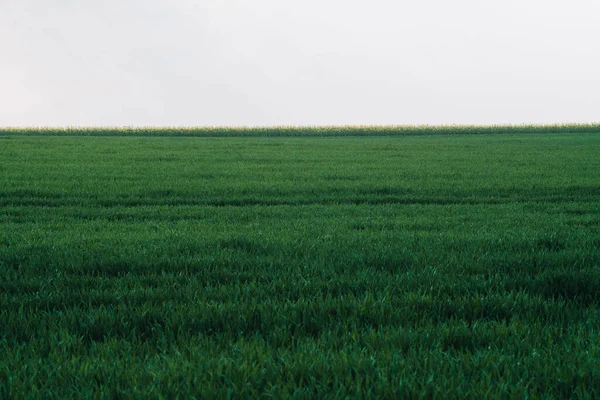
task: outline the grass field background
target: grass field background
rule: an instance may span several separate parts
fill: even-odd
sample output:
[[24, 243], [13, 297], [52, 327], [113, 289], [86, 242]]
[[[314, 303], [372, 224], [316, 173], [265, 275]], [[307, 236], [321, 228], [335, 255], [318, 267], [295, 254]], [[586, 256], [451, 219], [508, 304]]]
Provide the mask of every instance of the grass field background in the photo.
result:
[[533, 125], [529, 124], [507, 125], [426, 125], [375, 126], [371, 125], [359, 126], [316, 126], [226, 127], [221, 126], [209, 127], [181, 127], [177, 126], [169, 127], [76, 127], [0, 127], [0, 136], [14, 135], [21, 136], [116, 136], [161, 137], [179, 136], [200, 137], [300, 137], [363, 136], [372, 136], [445, 135], [496, 134], [535, 133], [539, 134], [556, 133], [600, 133], [600, 123], [580, 124], [563, 124]]
[[490, 398], [508, 397], [591, 398], [600, 396], [600, 136], [596, 129], [570, 130], [558, 132], [472, 134], [363, 135], [362, 131], [337, 137], [166, 137], [159, 132], [111, 137], [87, 131], [61, 136], [55, 132], [1, 130], [0, 144], [0, 397], [151, 396], [185, 393], [195, 397], [267, 395], [298, 398], [415, 396]]

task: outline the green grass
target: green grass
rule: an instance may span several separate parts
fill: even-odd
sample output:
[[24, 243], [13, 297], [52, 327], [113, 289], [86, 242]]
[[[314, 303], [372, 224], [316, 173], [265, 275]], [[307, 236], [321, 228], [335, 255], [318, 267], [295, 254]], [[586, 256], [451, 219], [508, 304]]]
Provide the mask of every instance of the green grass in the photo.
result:
[[600, 390], [600, 136], [594, 126], [584, 133], [572, 127], [561, 133], [515, 132], [486, 135], [457, 134], [451, 135], [366, 136], [349, 130], [339, 137], [261, 137], [162, 137], [159, 130], [122, 137], [98, 137], [122, 131], [45, 132], [12, 130], [0, 132], [0, 398], [149, 397], [184, 395], [196, 398], [273, 396], [277, 398], [373, 397], [496, 398], [599, 398]]

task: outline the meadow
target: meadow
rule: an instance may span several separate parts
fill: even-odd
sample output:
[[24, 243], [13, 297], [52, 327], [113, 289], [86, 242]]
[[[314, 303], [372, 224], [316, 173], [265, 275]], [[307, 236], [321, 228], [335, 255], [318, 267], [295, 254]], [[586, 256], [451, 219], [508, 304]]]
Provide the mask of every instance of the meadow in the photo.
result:
[[0, 398], [215, 398], [522, 398], [600, 398], [600, 126], [560, 126], [556, 128], [512, 128], [405, 128], [346, 128], [287, 130], [199, 130], [0, 129]]

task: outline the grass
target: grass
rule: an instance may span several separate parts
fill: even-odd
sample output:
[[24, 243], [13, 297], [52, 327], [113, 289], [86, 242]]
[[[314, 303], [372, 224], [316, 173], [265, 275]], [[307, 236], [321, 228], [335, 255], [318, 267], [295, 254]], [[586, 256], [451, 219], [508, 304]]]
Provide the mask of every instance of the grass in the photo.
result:
[[81, 131], [2, 131], [0, 140], [0, 398], [144, 397], [254, 397], [299, 398], [381, 397], [494, 398], [596, 398], [600, 396], [600, 140], [597, 129], [548, 132], [440, 135], [368, 136], [344, 128], [344, 137], [316, 137], [300, 132], [294, 137], [213, 137], [205, 132], [187, 132], [206, 137], [163, 137], [161, 132]]
[[167, 136], [234, 137], [297, 137], [362, 136], [385, 136], [434, 135], [496, 134], [525, 133], [535, 134], [546, 133], [600, 133], [600, 122], [591, 124], [507, 125], [490, 125], [486, 126], [474, 125], [416, 125], [394, 126], [286, 126], [264, 127], [164, 127], [160, 128], [148, 127], [33, 127], [26, 128], [14, 127], [0, 127], [0, 136], [14, 135], [19, 136], [105, 136], [156, 136], [163, 137]]

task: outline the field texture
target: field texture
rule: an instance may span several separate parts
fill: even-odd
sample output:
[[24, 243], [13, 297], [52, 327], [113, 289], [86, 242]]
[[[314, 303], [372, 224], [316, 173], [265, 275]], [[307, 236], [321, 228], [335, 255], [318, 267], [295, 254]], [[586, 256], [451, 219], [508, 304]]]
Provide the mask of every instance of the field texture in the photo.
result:
[[196, 398], [273, 396], [277, 398], [373, 397], [498, 398], [600, 398], [600, 133], [574, 131], [559, 133], [433, 134], [429, 135], [313, 137], [161, 137], [160, 132], [119, 137], [54, 136], [55, 132], [0, 132], [0, 398], [149, 397], [184, 395]]

